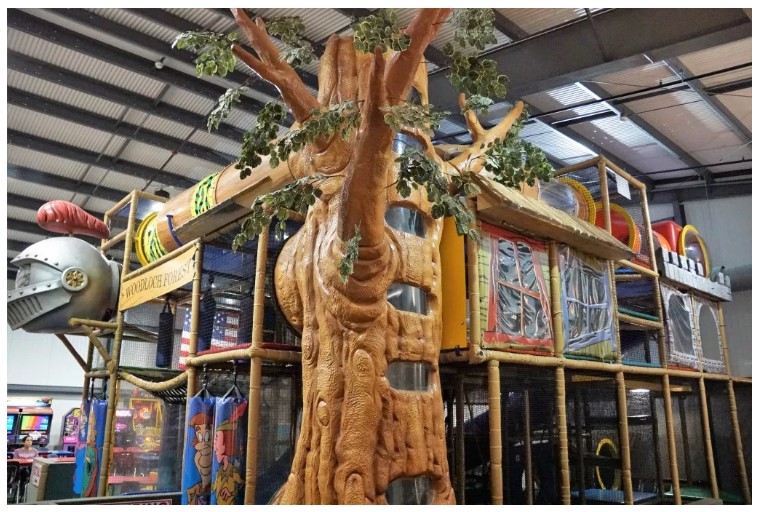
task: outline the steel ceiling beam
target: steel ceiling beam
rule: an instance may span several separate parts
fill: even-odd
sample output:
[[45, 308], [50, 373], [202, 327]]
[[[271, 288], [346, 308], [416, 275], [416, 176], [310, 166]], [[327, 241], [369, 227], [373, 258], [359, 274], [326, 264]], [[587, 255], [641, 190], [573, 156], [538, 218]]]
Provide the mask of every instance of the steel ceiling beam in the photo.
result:
[[[8, 9], [8, 27], [42, 39], [54, 44], [77, 52], [163, 83], [204, 97], [216, 102], [220, 96], [226, 92], [226, 88], [212, 84], [189, 74], [178, 71], [166, 66], [159, 70], [155, 68], [154, 60], [141, 57], [41, 19], [15, 9]], [[255, 99], [243, 96], [237, 108], [256, 115], [263, 109], [263, 103]]]
[[55, 236], [55, 234], [44, 229], [40, 227], [35, 223], [15, 219], [7, 218], [7, 229], [12, 230], [24, 232], [40, 236], [47, 237]]
[[648, 197], [649, 202], [652, 204], [676, 203], [696, 200], [743, 196], [752, 194], [752, 184], [751, 180], [744, 180], [746, 181], [714, 183], [705, 187], [704, 182], [700, 181], [695, 185], [688, 187], [679, 186], [666, 189], [653, 191]]
[[[673, 141], [644, 119], [632, 109], [623, 104], [616, 104], [609, 100], [607, 104], [619, 115], [625, 116], [628, 120], [655, 140], [658, 144], [664, 148], [684, 164], [692, 168], [704, 179], [709, 183], [713, 182], [712, 174], [709, 169], [702, 167], [702, 163], [695, 158]], [[608, 92], [603, 89], [600, 85], [590, 82], [580, 84], [599, 98], [608, 97]]]
[[[752, 136], [750, 129], [736, 116], [716, 97], [717, 93], [717, 87], [710, 91], [698, 80], [691, 80], [686, 83], [695, 92], [703, 102], [711, 108], [717, 116], [729, 129], [737, 134], [744, 143], [751, 142]], [[666, 59], [667, 62], [681, 78], [688, 78], [695, 75], [677, 58], [674, 57]], [[751, 87], [751, 77], [748, 86]]]
[[224, 166], [236, 160], [235, 156], [216, 151], [200, 145], [127, 123], [115, 119], [51, 100], [44, 97], [31, 94], [15, 88], [7, 88], [7, 99], [9, 104], [96, 129], [104, 132], [111, 133], [136, 141], [177, 153], [181, 153], [210, 162]]
[[[751, 37], [751, 22], [741, 9], [648, 9], [640, 8], [611, 10], [593, 15], [593, 22], [611, 60], [606, 63], [596, 44], [591, 22], [585, 18], [560, 28], [503, 47], [487, 54], [510, 79], [509, 97], [515, 99], [618, 71], [649, 64], [644, 54], [653, 55], [659, 60]], [[448, 110], [457, 106], [457, 92], [443, 75], [434, 73], [429, 78], [430, 102], [439, 108]]]
[[[82, 9], [45, 9], [49, 12], [66, 19], [82, 25], [88, 28], [119, 39], [141, 48], [194, 66], [194, 62], [198, 55], [186, 50], [180, 50], [173, 47], [171, 43], [150, 36], [143, 32], [135, 30], [89, 11]], [[274, 96], [278, 95], [278, 90], [267, 82], [262, 81], [258, 78], [233, 70], [223, 78], [239, 85], [247, 85], [255, 88], [265, 94]], [[140, 9], [140, 11], [165, 12], [155, 8], [151, 9]], [[155, 23], [160, 23], [152, 20]]]
[[8, 164], [7, 169], [7, 177], [31, 183], [36, 183], [66, 191], [112, 201], [117, 202], [123, 199], [129, 192], [79, 181], [48, 173], [30, 168]]
[[[38, 199], [16, 194], [8, 193], [7, 196], [7, 205], [36, 211], [49, 201]], [[91, 209], [89, 208], [82, 208], [95, 217], [100, 218], [104, 216], [105, 212]]]
[[[7, 56], [7, 61], [9, 69], [46, 81], [53, 83], [133, 109], [170, 120], [189, 127], [197, 128], [206, 126], [206, 118], [199, 114], [163, 103], [156, 103], [153, 98], [147, 97], [80, 74], [74, 73], [61, 67], [30, 57], [8, 49]], [[240, 143], [244, 135], [243, 131], [230, 124], [222, 123], [215, 134]]]
[[7, 250], [21, 252], [27, 248], [31, 244], [28, 242], [23, 242], [11, 239], [7, 239]]
[[183, 176], [138, 164], [122, 160], [114, 162], [107, 156], [100, 157], [99, 153], [68, 145], [14, 130], [7, 130], [7, 143], [17, 146], [98, 167], [122, 174], [138, 178], [184, 189], [194, 186], [197, 182]]
[[494, 16], [494, 27], [500, 32], [509, 38], [510, 40], [515, 41], [526, 38], [530, 35], [514, 22], [506, 16], [498, 11], [498, 9], [492, 9]]

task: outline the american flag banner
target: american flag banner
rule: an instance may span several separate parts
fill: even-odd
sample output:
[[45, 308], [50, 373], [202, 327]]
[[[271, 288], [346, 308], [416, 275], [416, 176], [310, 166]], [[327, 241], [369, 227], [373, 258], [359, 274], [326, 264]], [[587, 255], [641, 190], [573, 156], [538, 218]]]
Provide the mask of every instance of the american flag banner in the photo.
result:
[[[211, 350], [217, 350], [232, 347], [238, 343], [239, 321], [239, 313], [231, 311], [227, 311], [217, 310], [214, 321], [211, 343]], [[191, 326], [191, 310], [187, 309], [185, 315], [182, 331], [179, 365], [179, 369], [186, 369], [186, 363], [189, 353], [189, 342]]]

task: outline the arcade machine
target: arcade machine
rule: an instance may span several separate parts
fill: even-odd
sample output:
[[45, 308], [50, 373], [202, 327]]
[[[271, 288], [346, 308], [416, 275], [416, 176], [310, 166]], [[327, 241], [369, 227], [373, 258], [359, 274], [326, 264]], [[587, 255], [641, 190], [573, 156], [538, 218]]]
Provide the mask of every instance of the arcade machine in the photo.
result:
[[8, 450], [11, 451], [23, 444], [23, 438], [28, 435], [32, 437], [34, 446], [41, 448], [47, 446], [50, 436], [50, 430], [52, 423], [53, 412], [51, 407], [52, 398], [31, 399], [27, 398], [9, 398], [7, 406], [7, 436]]
[[77, 407], [68, 411], [64, 417], [61, 437], [62, 443], [62, 451], [67, 452], [74, 453], [76, 448], [79, 423], [81, 415], [81, 409]]

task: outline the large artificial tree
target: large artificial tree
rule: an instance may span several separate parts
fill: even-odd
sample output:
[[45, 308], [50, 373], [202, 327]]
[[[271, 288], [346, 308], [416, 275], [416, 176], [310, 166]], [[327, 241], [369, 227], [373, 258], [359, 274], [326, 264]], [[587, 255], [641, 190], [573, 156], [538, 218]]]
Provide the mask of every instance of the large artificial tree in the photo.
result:
[[[287, 318], [302, 334], [303, 415], [301, 429], [289, 478], [273, 501], [284, 504], [342, 504], [387, 503], [387, 489], [397, 479], [426, 478], [432, 504], [451, 504], [456, 501], [449, 477], [438, 361], [441, 342], [441, 266], [439, 250], [443, 216], [455, 217], [459, 234], [475, 235], [467, 197], [476, 192], [469, 177], [486, 169], [492, 179], [514, 186], [549, 175], [543, 154], [520, 143], [512, 129], [522, 117], [523, 105], [519, 101], [498, 125], [486, 131], [478, 121], [475, 110], [491, 104], [486, 93], [504, 94], [504, 77], [494, 72], [493, 62], [477, 59], [459, 49], [467, 45], [480, 48], [494, 36], [480, 34], [488, 9], [457, 13], [456, 46], [444, 49], [452, 60], [452, 82], [464, 91], [460, 101], [473, 142], [454, 153], [438, 151], [431, 142], [432, 128], [440, 119], [428, 103], [427, 72], [423, 54], [452, 9], [422, 9], [405, 29], [390, 28], [397, 18], [385, 11], [358, 24], [354, 36], [331, 36], [320, 59], [317, 97], [309, 92], [292, 65], [306, 61], [310, 49], [296, 33], [296, 20], [269, 20], [268, 27], [291, 46], [283, 59], [261, 19], [251, 20], [241, 8], [232, 10], [255, 55], [236, 43], [236, 38], [206, 34], [185, 34], [176, 43], [202, 51], [197, 63], [199, 73], [224, 75], [234, 66], [234, 55], [263, 78], [277, 87], [296, 124], [277, 138], [278, 124], [287, 116], [282, 104], [269, 103], [245, 138], [239, 162], [240, 178], [263, 174], [280, 165], [288, 166], [293, 183], [257, 199], [234, 244], [239, 245], [257, 234], [274, 217], [284, 220], [292, 209], [305, 213], [305, 225], [284, 247], [276, 265], [276, 294]], [[387, 378], [388, 366], [399, 362], [420, 363], [427, 372], [427, 388], [413, 391], [393, 388]], [[398, 310], [387, 301], [387, 290], [395, 282], [421, 289], [429, 303], [426, 314]], [[425, 223], [424, 236], [397, 231], [384, 222], [388, 206], [404, 206], [420, 213]], [[400, 130], [416, 139], [419, 148], [399, 156], [393, 150], [393, 141]], [[215, 126], [241, 94], [238, 90], [225, 93], [209, 126]], [[419, 103], [408, 102], [413, 89]]]

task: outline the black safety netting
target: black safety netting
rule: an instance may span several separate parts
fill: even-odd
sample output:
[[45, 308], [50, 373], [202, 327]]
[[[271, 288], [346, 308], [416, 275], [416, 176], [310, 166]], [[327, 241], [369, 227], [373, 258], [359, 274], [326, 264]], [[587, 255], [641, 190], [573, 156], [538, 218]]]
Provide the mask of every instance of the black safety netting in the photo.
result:
[[635, 502], [661, 501], [666, 488], [663, 479], [663, 467], [669, 464], [667, 453], [659, 449], [661, 436], [666, 436], [664, 417], [660, 418], [657, 403], [662, 403], [661, 382], [658, 378], [647, 382], [626, 380], [627, 391], [626, 395], [632, 482]]
[[[477, 368], [470, 373], [442, 374], [441, 379], [444, 408], [447, 448], [451, 482], [456, 494], [457, 504], [491, 504], [491, 489], [488, 414], [489, 408], [486, 368]], [[462, 378], [463, 398], [458, 402], [458, 380]], [[463, 414], [462, 435], [458, 418], [459, 411]], [[463, 457], [458, 453], [462, 447]]]
[[566, 371], [566, 398], [568, 433], [570, 477], [572, 502], [577, 504], [598, 503], [622, 503], [624, 499], [621, 478], [621, 464], [618, 428], [618, 409], [615, 377], [611, 374], [595, 374], [583, 372]]
[[[237, 231], [232, 231], [205, 244], [203, 250], [203, 267], [201, 286], [202, 297], [199, 306], [199, 321], [197, 353], [221, 351], [251, 344], [257, 246], [258, 238], [250, 240], [236, 251], [232, 251], [232, 243]], [[297, 232], [301, 224], [293, 221], [287, 221], [285, 230], [271, 228], [268, 245], [264, 292], [263, 343], [275, 348], [279, 346], [295, 347], [300, 344], [299, 336], [286, 319], [279, 306], [274, 285], [274, 272], [278, 257], [286, 241]], [[181, 355], [178, 366], [183, 369], [188, 355], [191, 324], [190, 296], [186, 292], [191, 290], [188, 285], [183, 288], [184, 297], [176, 317], [176, 326], [181, 329]]]
[[558, 448], [555, 402], [555, 372], [553, 368], [501, 365], [500, 370], [503, 461], [504, 504], [538, 504], [543, 505], [560, 503], [559, 493]]
[[734, 390], [736, 401], [743, 453], [748, 476], [750, 483], [752, 480], [752, 453], [751, 449], [752, 445], [751, 441], [752, 435], [752, 390], [751, 383], [734, 383]]
[[113, 448], [109, 467], [108, 494], [113, 495], [140, 493], [148, 491], [176, 492], [180, 490], [183, 453], [185, 413], [185, 405], [180, 403], [169, 403], [124, 381], [119, 381], [119, 390], [113, 423]]
[[268, 503], [273, 496], [286, 481], [289, 475], [300, 428], [302, 404], [300, 370], [298, 366], [290, 367], [272, 366], [264, 368], [261, 390], [261, 403], [256, 488], [254, 503], [264, 505]]
[[[531, 502], [535, 504], [554, 504], [559, 502], [558, 489], [558, 467], [556, 455], [555, 386], [553, 369], [505, 365], [500, 367], [501, 402], [503, 499], [505, 504], [525, 504], [529, 502], [527, 493], [531, 492]], [[462, 503], [462, 494], [458, 489], [464, 488], [464, 504], [492, 504], [488, 387], [486, 369], [480, 368], [476, 372], [442, 378], [447, 432], [448, 457], [451, 478], [457, 494], [458, 503]], [[462, 426], [464, 457], [460, 458], [457, 451], [459, 441], [456, 377], [463, 380], [464, 398], [461, 406], [464, 419]], [[461, 486], [459, 476], [462, 469], [464, 480]]]
[[657, 332], [644, 329], [630, 329], [621, 327], [620, 334], [621, 351], [623, 364], [638, 365], [660, 366], [660, 358]]
[[742, 499], [732, 495], [740, 495], [740, 482], [735, 440], [735, 434], [733, 426], [727, 382], [707, 381], [706, 386], [708, 401], [708, 408], [711, 437], [718, 487], [720, 491], [731, 494], [728, 501], [743, 502]]
[[[678, 470], [679, 482], [683, 493], [688, 489], [709, 489], [709, 480], [707, 472], [706, 452], [703, 434], [701, 410], [697, 382], [690, 380], [677, 380], [671, 379], [671, 393], [673, 424], [673, 429], [675, 433], [676, 457]], [[660, 449], [668, 452], [667, 436], [660, 436]], [[665, 465], [663, 469], [665, 482], [671, 482], [671, 477], [669, 465]], [[663, 418], [664, 410], [658, 406], [658, 417]]]

